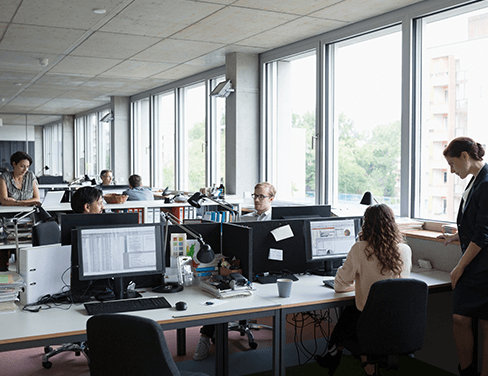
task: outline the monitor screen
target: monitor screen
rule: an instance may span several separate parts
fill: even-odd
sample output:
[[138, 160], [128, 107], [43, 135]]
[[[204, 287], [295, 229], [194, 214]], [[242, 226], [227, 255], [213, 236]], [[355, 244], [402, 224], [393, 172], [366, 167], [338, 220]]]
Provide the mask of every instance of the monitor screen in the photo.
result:
[[165, 270], [162, 247], [162, 233], [160, 224], [139, 224], [135, 225], [102, 226], [92, 227], [81, 227], [77, 229], [79, 276], [79, 280], [93, 280], [114, 278], [115, 282], [114, 286], [116, 297], [120, 299], [125, 297], [125, 286], [123, 286], [123, 277], [129, 277], [154, 274], [163, 274]]
[[90, 214], [77, 214], [67, 214], [61, 216], [61, 241], [62, 245], [68, 245], [72, 244], [72, 240], [71, 231], [77, 227], [82, 226], [107, 225], [130, 224], [137, 224], [139, 221], [139, 213], [112, 213]]
[[303, 206], [290, 206], [272, 207], [272, 219], [298, 219], [321, 218], [326, 218], [331, 216], [331, 205], [311, 205]]
[[316, 271], [316, 274], [325, 275], [334, 275], [337, 268], [337, 260], [342, 264], [342, 259], [346, 258], [349, 251], [357, 240], [361, 225], [362, 217], [348, 217], [344, 218], [334, 217], [329, 219], [313, 220], [307, 221], [306, 227], [307, 237], [307, 261], [311, 262], [324, 261], [324, 268]]

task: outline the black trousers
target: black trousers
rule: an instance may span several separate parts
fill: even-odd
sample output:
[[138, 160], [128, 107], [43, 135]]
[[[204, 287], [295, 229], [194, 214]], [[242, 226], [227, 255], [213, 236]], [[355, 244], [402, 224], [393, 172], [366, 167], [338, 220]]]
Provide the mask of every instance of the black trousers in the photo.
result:
[[332, 332], [329, 343], [328, 347], [329, 351], [334, 345], [339, 346], [346, 340], [352, 339], [355, 340], [356, 338], [356, 326], [361, 313], [355, 306], [347, 306], [343, 311], [339, 318], [337, 323]]

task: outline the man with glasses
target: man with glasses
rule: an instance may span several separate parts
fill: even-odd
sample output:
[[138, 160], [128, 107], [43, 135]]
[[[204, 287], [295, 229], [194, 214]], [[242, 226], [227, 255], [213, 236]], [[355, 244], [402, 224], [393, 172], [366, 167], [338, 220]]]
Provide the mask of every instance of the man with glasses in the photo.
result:
[[274, 186], [267, 182], [261, 182], [256, 185], [254, 189], [254, 193], [251, 195], [254, 201], [254, 205], [255, 209], [254, 212], [241, 216], [240, 221], [266, 221], [272, 219], [271, 212], [271, 204], [274, 199], [276, 194], [276, 190]]
[[[255, 185], [253, 196], [255, 211], [240, 217], [240, 221], [267, 221], [272, 219], [271, 212], [271, 204], [276, 194], [276, 190], [274, 186], [267, 182], [262, 182]], [[193, 357], [196, 360], [203, 360], [208, 357], [211, 345], [211, 338], [213, 338], [215, 330], [215, 325], [204, 325], [200, 330], [201, 336]]]

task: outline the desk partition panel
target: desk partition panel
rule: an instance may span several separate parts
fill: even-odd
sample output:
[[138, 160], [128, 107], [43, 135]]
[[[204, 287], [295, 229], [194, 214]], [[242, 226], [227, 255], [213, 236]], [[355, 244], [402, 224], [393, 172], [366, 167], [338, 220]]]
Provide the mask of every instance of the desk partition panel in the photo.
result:
[[[306, 249], [304, 220], [273, 220], [267, 221], [245, 222], [240, 225], [252, 228], [252, 270], [253, 276], [265, 272], [279, 272], [286, 269], [294, 273], [303, 273], [310, 269], [319, 267], [321, 263], [311, 263], [306, 261]], [[282, 240], [277, 241], [271, 231], [281, 228], [289, 224], [293, 236]]]

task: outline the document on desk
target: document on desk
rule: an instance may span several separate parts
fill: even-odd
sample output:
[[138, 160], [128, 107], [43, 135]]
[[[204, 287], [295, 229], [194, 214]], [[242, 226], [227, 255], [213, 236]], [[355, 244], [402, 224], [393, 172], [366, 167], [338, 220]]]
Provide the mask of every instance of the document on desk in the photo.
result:
[[271, 231], [272, 234], [277, 242], [281, 241], [282, 240], [290, 238], [294, 236], [293, 232], [290, 226], [291, 225], [287, 225], [279, 227]]

